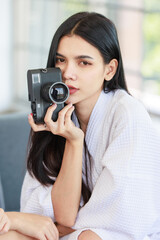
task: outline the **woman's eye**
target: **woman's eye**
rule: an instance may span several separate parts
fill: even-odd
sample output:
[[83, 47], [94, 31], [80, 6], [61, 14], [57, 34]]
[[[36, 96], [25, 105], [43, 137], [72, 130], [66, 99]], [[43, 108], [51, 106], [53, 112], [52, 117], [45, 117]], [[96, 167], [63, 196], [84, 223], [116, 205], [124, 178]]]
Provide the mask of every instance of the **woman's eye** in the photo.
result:
[[86, 61], [81, 61], [80, 64], [82, 65], [86, 65], [84, 66], [89, 65], [90, 65], [90, 63]]
[[63, 63], [65, 60], [62, 58], [56, 58], [56, 63]]

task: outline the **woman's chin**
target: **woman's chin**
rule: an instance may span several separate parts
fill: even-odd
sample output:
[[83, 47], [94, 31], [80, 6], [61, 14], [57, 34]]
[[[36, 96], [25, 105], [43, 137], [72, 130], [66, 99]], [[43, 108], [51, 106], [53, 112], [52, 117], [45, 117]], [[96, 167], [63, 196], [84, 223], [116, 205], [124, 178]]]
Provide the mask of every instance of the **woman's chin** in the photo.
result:
[[74, 104], [74, 102], [71, 98], [70, 96], [66, 101], [65, 103], [67, 104], [71, 103]]
[[66, 102], [65, 100], [65, 104], [69, 104], [70, 102], [70, 100], [68, 98]]

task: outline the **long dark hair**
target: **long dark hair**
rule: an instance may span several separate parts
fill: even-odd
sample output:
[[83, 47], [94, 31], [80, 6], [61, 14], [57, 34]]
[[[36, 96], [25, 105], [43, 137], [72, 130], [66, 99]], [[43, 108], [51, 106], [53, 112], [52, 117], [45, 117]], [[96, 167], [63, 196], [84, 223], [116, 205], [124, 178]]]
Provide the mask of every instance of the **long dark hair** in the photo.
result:
[[[75, 34], [81, 37], [94, 46], [98, 49], [105, 63], [109, 63], [113, 59], [117, 59], [118, 65], [116, 73], [112, 79], [108, 82], [104, 81], [104, 89], [108, 92], [117, 89], [123, 89], [128, 92], [126, 84], [125, 79], [122, 60], [117, 33], [116, 29], [113, 23], [109, 19], [102, 15], [97, 13], [81, 12], [71, 16], [64, 22], [60, 26], [57, 30], [54, 36], [51, 44], [48, 58], [47, 67], [55, 67], [56, 59], [56, 54], [59, 42], [62, 37], [67, 35], [71, 35]], [[31, 131], [29, 143], [29, 152], [27, 164], [27, 168], [30, 174], [35, 176], [42, 185], [54, 184], [53, 178], [58, 176], [61, 166], [64, 150], [65, 142], [64, 138], [53, 134], [49, 132], [35, 132]], [[85, 204], [89, 200], [91, 193], [88, 182], [88, 175], [87, 168], [90, 166], [86, 166], [86, 183], [82, 182], [82, 195]], [[85, 143], [86, 156], [88, 154], [87, 147]], [[107, 83], [107, 89], [105, 84]]]

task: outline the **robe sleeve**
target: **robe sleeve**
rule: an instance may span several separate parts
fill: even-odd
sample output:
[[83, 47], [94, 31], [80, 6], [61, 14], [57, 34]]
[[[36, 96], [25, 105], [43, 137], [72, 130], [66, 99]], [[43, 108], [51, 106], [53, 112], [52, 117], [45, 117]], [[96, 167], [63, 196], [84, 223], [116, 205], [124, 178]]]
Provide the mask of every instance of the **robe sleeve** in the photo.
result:
[[102, 166], [102, 171], [95, 185], [90, 199], [86, 205], [80, 209], [75, 226], [73, 227], [80, 229], [87, 228], [92, 229], [102, 229], [104, 240], [118, 239], [129, 240], [141, 240], [154, 232], [160, 235], [160, 193], [159, 189], [160, 185], [160, 138], [154, 129], [147, 113], [140, 107], [138, 106], [133, 109], [129, 109], [119, 108], [119, 113], [114, 116], [114, 123], [110, 132], [110, 140], [102, 159], [100, 159]]
[[40, 183], [27, 172], [25, 176], [22, 188], [21, 195], [21, 204], [20, 211], [22, 212], [39, 214], [40, 215], [51, 217], [54, 222], [55, 220], [54, 215], [51, 198], [51, 194], [52, 186], [46, 187], [47, 186], [42, 186], [42, 184]]

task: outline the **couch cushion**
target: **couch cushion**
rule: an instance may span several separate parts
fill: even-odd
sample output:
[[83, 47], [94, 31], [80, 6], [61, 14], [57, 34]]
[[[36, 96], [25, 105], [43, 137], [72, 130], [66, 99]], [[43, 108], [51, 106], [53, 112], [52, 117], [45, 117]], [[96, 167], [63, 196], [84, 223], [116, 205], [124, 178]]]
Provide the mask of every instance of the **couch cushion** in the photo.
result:
[[0, 178], [0, 208], [6, 209], [5, 208], [4, 199], [3, 190], [1, 182], [1, 176]]
[[27, 118], [27, 114], [21, 113], [14, 114], [0, 115], [0, 172], [3, 189], [5, 204], [5, 211], [14, 211], [19, 210], [20, 204], [20, 196], [21, 188], [24, 176], [26, 169], [26, 152], [29, 133], [30, 129]]

